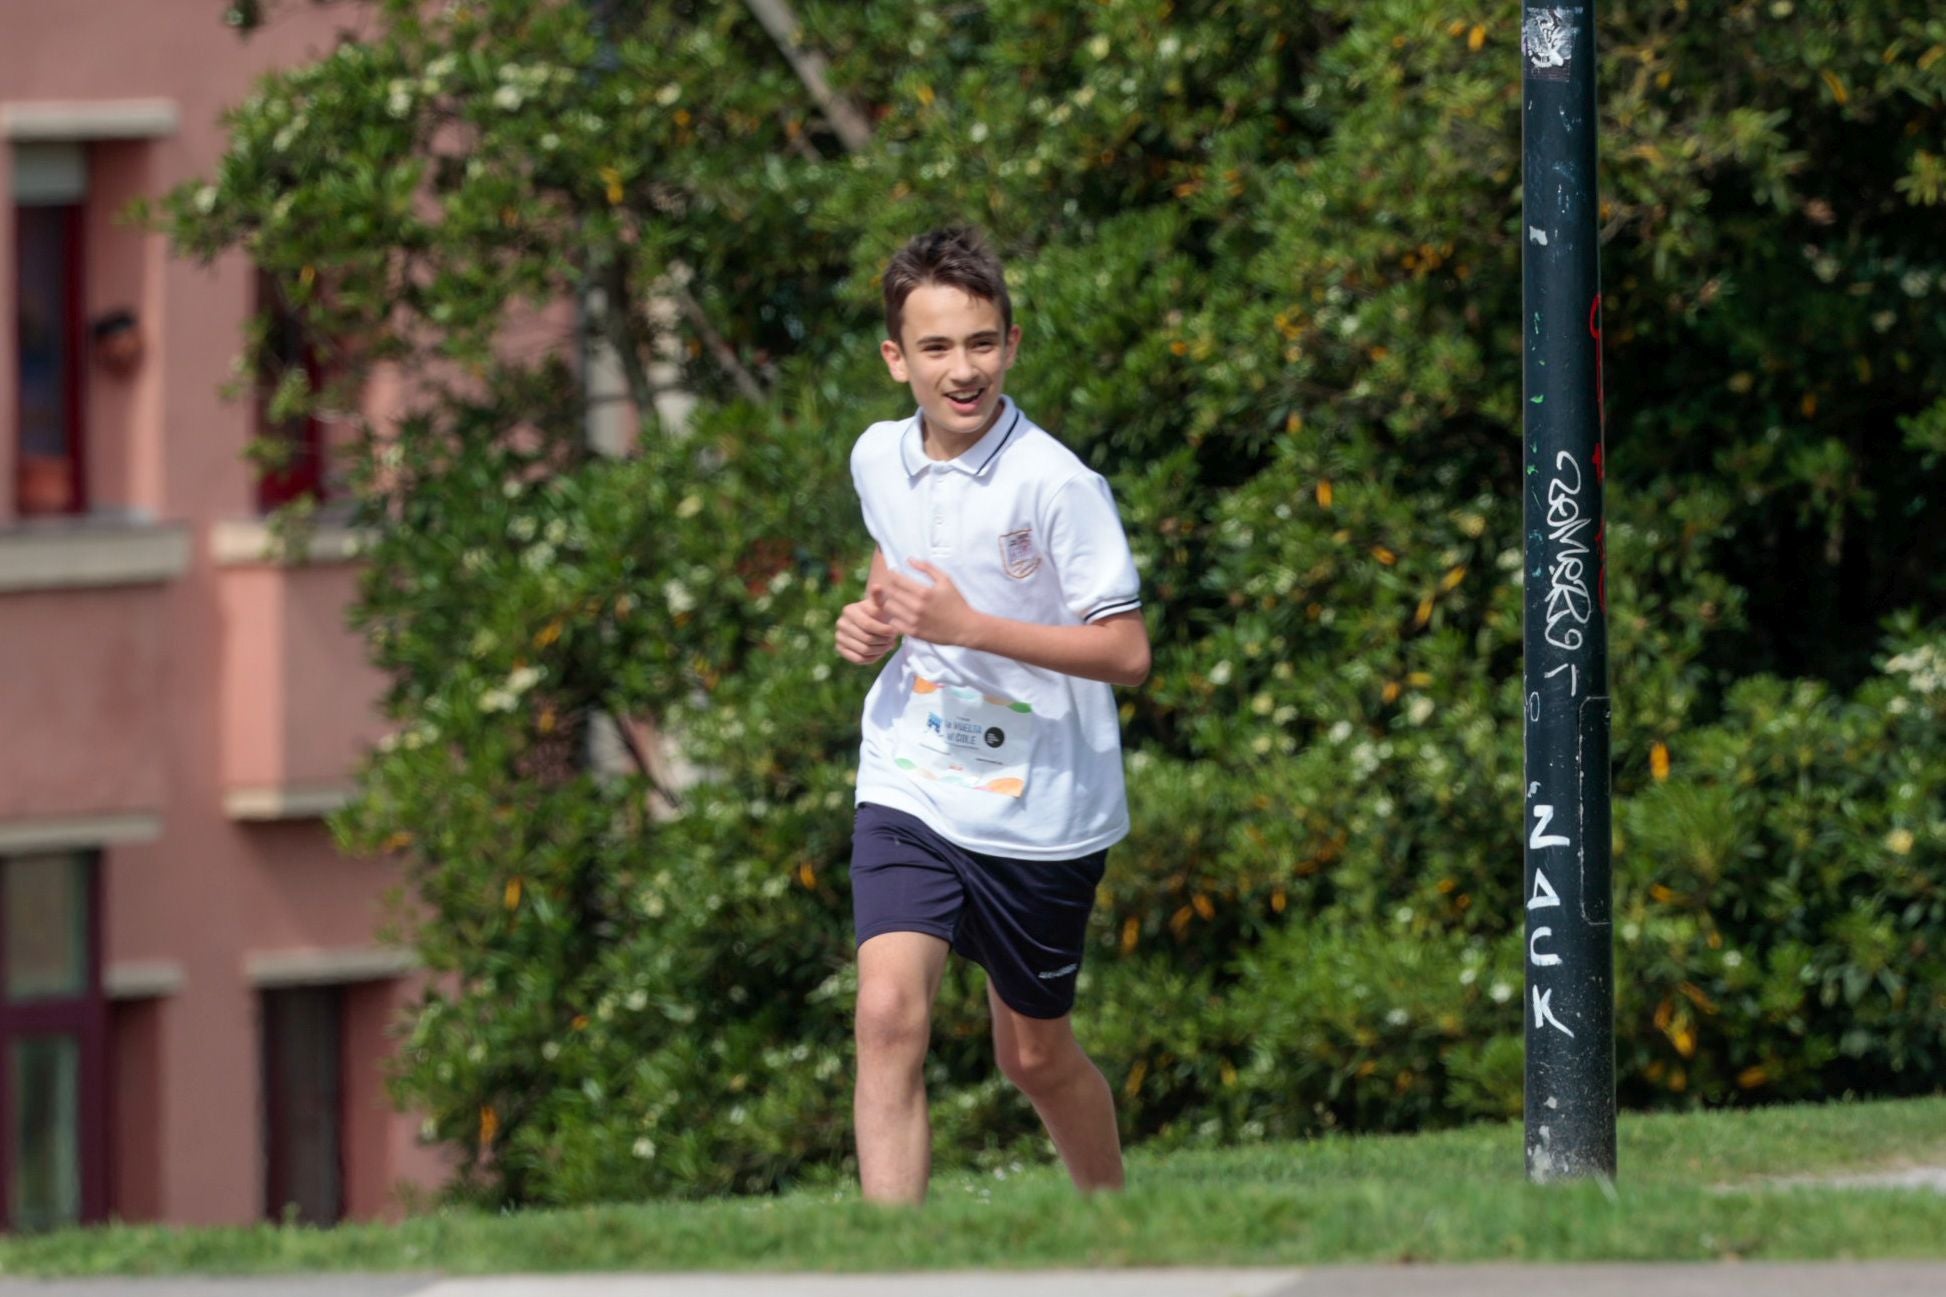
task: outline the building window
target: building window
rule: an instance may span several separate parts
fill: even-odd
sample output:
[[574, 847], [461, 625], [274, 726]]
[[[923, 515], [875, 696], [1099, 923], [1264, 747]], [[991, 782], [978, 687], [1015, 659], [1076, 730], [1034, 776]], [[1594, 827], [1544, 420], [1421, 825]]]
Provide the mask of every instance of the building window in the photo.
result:
[[0, 1178], [4, 1179], [4, 1224], [11, 1229], [40, 1229], [103, 1219], [106, 1200], [106, 1009], [99, 978], [98, 870], [93, 856], [80, 853], [51, 853], [0, 858], [0, 1115]]
[[344, 1214], [343, 990], [335, 985], [271, 990], [263, 993], [263, 1068], [266, 1217], [281, 1221], [288, 1213], [301, 1223], [323, 1225], [339, 1221]]
[[321, 372], [316, 352], [306, 335], [301, 318], [292, 310], [273, 276], [261, 269], [256, 272], [254, 308], [266, 333], [258, 354], [256, 376], [255, 433], [263, 444], [257, 484], [257, 506], [265, 514], [303, 495], [324, 501], [322, 437], [318, 420], [307, 413], [276, 420], [271, 415], [272, 401], [281, 384], [300, 381], [313, 394], [321, 388]]
[[16, 508], [21, 515], [73, 514], [85, 511], [82, 441], [82, 364], [86, 351], [82, 282], [81, 204], [77, 203], [20, 203], [14, 211], [18, 400], [17, 413]]

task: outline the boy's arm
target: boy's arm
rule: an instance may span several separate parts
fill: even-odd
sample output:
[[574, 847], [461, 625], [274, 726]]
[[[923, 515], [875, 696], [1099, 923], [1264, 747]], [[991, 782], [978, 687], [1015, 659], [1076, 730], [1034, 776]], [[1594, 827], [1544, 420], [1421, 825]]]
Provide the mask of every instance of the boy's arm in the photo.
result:
[[895, 632], [936, 643], [967, 647], [1079, 677], [1123, 685], [1139, 685], [1149, 673], [1151, 654], [1145, 623], [1137, 610], [1110, 615], [1097, 622], [1071, 626], [1053, 626], [1005, 618], [973, 610], [944, 571], [923, 560], [911, 559], [912, 566], [932, 579], [931, 586], [887, 569], [883, 617]]

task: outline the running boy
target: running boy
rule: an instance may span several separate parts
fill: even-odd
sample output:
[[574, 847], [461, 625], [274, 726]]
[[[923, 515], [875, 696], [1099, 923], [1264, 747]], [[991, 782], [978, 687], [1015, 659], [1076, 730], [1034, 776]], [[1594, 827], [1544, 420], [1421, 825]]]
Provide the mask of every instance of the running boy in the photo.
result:
[[1000, 263], [973, 230], [949, 229], [918, 236], [893, 258], [883, 278], [887, 337], [880, 349], [893, 378], [910, 386], [918, 408], [910, 418], [873, 424], [856, 442], [850, 464], [875, 552], [865, 598], [844, 608], [835, 633], [845, 659], [869, 665], [904, 642], [876, 680], [864, 707], [851, 880], [858, 959], [856, 1133], [862, 1190], [868, 1201], [923, 1202], [930, 1173], [930, 1130], [922, 1072], [933, 1004], [950, 948], [986, 969], [997, 1063], [1034, 1104], [1078, 1189], [1120, 1189], [1123, 1169], [1111, 1089], [1074, 1038], [1069, 1018], [1090, 910], [1109, 847], [1128, 832], [1117, 712], [1110, 685], [1142, 683], [1151, 662], [1136, 570], [1107, 482], [1029, 418], [1001, 390], [1020, 343]]

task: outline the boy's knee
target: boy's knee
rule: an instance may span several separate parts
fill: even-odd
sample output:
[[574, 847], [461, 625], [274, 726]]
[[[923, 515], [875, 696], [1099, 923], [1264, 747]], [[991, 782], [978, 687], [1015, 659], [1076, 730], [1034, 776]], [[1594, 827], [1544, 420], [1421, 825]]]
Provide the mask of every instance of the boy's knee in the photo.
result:
[[1079, 1067], [1088, 1062], [1073, 1040], [1039, 1041], [1028, 1038], [1018, 1038], [1009, 1047], [999, 1050], [998, 1061], [1001, 1071], [1017, 1088], [1030, 1096], [1065, 1084]]
[[856, 1003], [855, 1034], [861, 1059], [870, 1056], [918, 1057], [923, 1055], [929, 1039], [929, 1009], [918, 989], [889, 982], [861, 984]]

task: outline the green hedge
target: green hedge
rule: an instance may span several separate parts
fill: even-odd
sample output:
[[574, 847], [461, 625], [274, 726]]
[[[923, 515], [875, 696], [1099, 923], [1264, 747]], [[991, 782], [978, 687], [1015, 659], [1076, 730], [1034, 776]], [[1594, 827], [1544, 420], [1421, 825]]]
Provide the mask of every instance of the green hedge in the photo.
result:
[[[461, 1153], [461, 1192], [502, 1203], [771, 1189], [802, 1175], [842, 1175], [850, 1137], [849, 779], [866, 676], [831, 651], [831, 620], [860, 587], [867, 550], [843, 462], [862, 427], [910, 408], [877, 359], [876, 273], [905, 237], [947, 218], [982, 222], [1005, 252], [1025, 344], [1009, 390], [1114, 484], [1143, 573], [1156, 670], [1123, 699], [1136, 832], [1112, 855], [1083, 984], [1080, 1030], [1118, 1089], [1127, 1139], [1186, 1142], [1429, 1124], [1511, 1112], [1519, 1101], [1520, 263], [1518, 5], [1407, 0], [1115, 0], [935, 6], [799, 0], [807, 39], [873, 126], [870, 148], [849, 156], [766, 34], [738, 4], [617, 5], [606, 52], [579, 5], [384, 3], [366, 36], [265, 85], [236, 114], [220, 174], [167, 203], [178, 246], [203, 257], [247, 248], [349, 368], [391, 359], [456, 383], [415, 394], [415, 417], [355, 447], [349, 484], [378, 538], [358, 614], [401, 729], [336, 824], [347, 849], [397, 853], [410, 881], [398, 929], [439, 977], [407, 1027], [395, 1092]], [[1624, 1102], [1693, 1104], [1937, 1087], [1941, 1074], [1942, 646], [1946, 644], [1946, 261], [1938, 130], [1946, 95], [1946, 26], [1930, 3], [1612, 2], [1599, 7], [1620, 1071]], [[527, 303], [568, 298], [599, 282], [626, 359], [671, 364], [702, 403], [686, 441], [650, 424], [641, 457], [608, 464], [586, 454], [577, 384], [564, 359], [485, 345]], [[1046, 1155], [1032, 1112], [993, 1075], [979, 981], [956, 968], [942, 996], [930, 1075], [941, 1164]], [[646, 773], [608, 782], [582, 774], [577, 753], [595, 711], [656, 720], [706, 776], [667, 817]], [[690, 297], [670, 320], [648, 300], [675, 275]]]

